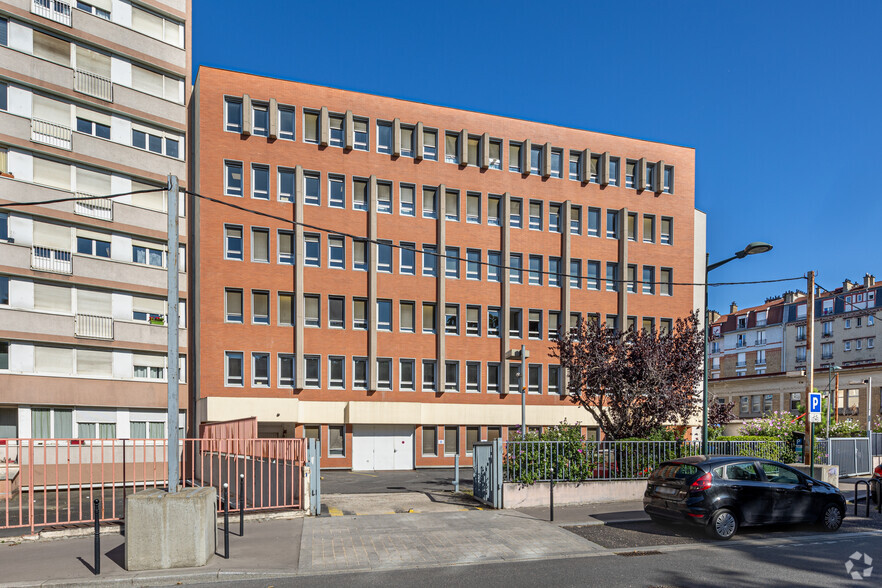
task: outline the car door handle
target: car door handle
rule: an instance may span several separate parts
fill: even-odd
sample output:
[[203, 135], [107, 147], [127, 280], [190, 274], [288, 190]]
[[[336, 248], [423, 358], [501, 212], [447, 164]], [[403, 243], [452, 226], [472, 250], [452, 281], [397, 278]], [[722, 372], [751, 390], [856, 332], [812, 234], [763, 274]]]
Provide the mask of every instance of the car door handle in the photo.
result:
[[785, 489], [776, 488], [775, 491], [777, 493], [784, 493], [785, 491]]

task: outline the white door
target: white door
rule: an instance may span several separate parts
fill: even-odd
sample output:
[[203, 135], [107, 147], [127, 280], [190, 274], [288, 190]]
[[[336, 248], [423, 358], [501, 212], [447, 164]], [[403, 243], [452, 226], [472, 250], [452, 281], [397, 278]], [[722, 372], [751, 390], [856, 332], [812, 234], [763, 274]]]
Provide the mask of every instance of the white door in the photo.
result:
[[398, 425], [354, 425], [353, 430], [353, 470], [378, 470], [413, 469], [414, 461], [413, 453], [414, 435], [414, 427]]

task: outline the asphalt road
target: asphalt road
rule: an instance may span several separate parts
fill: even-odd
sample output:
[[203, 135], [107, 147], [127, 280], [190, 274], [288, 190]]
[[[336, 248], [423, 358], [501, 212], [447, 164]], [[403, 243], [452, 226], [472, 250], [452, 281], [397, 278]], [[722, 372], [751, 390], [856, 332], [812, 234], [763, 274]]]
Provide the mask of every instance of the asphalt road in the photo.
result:
[[[346, 470], [322, 470], [322, 494], [350, 494], [400, 492], [432, 492], [453, 490], [453, 483], [455, 472], [453, 468], [426, 469], [358, 472]], [[460, 490], [472, 490], [472, 467], [460, 467]]]
[[[750, 540], [683, 545], [622, 555], [611, 552], [597, 556], [494, 564], [411, 569], [394, 571], [281, 578], [247, 582], [237, 582], [237, 586], [252, 588], [368, 586], [474, 586], [507, 588], [514, 586], [611, 586], [661, 587], [666, 586], [701, 587], [710, 586], [717, 588], [721, 585], [764, 588], [781, 586], [830, 587], [834, 586], [879, 585], [876, 575], [882, 576], [882, 566], [878, 566], [870, 578], [856, 582], [847, 574], [846, 563], [855, 552], [866, 554], [878, 561], [882, 561], [882, 534], [876, 532], [862, 533], [841, 533], [763, 540], [755, 537]], [[860, 572], [867, 568], [862, 559], [852, 569]]]

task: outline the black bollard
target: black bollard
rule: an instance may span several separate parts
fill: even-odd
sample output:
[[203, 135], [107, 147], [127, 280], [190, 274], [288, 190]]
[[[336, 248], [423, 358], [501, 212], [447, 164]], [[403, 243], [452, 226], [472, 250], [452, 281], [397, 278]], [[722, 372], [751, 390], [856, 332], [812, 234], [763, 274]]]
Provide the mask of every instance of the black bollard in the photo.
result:
[[240, 537], [244, 537], [244, 524], [245, 502], [245, 474], [240, 474], [239, 492], [240, 528]]
[[224, 482], [223, 487], [224, 517], [224, 558], [229, 560], [229, 491], [228, 484]]
[[553, 492], [555, 471], [553, 467], [551, 469], [550, 492], [550, 521], [553, 522], [554, 520], [554, 497]]
[[94, 575], [100, 575], [100, 500], [95, 498], [93, 512], [94, 510]]

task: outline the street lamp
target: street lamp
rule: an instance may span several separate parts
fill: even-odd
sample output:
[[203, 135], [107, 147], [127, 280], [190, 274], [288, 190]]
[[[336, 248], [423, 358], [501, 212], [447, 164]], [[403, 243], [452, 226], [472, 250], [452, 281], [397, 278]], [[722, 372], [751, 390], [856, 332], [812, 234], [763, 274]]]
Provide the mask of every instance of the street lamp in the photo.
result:
[[772, 245], [762, 242], [751, 242], [742, 250], [728, 258], [712, 264], [707, 264], [710, 255], [706, 253], [706, 267], [704, 285], [704, 307], [703, 334], [704, 338], [703, 353], [703, 400], [702, 429], [702, 453], [707, 455], [708, 443], [708, 324], [709, 320], [708, 299], [708, 276], [709, 272], [736, 259], [741, 259], [749, 255], [764, 253], [772, 250]]
[[530, 354], [524, 345], [521, 345], [520, 350], [510, 350], [505, 353], [505, 358], [511, 360], [520, 360], [521, 364], [518, 376], [521, 383], [521, 435], [522, 439], [526, 439], [526, 400], [528, 381], [527, 366], [526, 361]]

